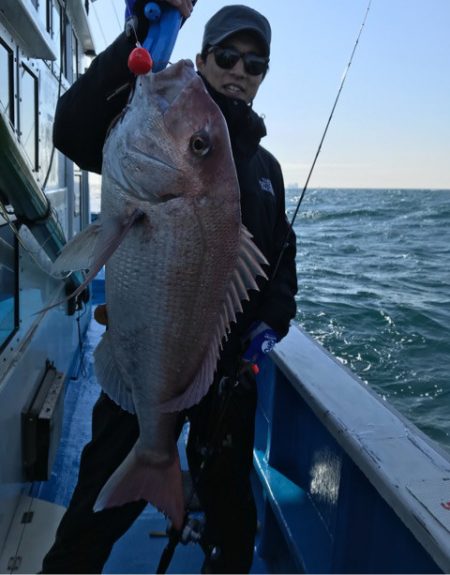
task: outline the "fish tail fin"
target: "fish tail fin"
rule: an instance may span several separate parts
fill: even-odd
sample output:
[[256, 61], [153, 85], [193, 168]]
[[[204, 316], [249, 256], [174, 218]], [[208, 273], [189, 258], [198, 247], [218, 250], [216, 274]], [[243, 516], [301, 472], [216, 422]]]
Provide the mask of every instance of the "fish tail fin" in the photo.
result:
[[119, 506], [132, 501], [144, 500], [150, 503], [170, 518], [175, 528], [181, 529], [184, 518], [184, 501], [180, 463], [177, 450], [175, 450], [175, 457], [168, 465], [153, 465], [137, 454], [135, 445], [123, 462], [111, 476], [101, 490], [94, 505], [95, 512], [108, 508]]

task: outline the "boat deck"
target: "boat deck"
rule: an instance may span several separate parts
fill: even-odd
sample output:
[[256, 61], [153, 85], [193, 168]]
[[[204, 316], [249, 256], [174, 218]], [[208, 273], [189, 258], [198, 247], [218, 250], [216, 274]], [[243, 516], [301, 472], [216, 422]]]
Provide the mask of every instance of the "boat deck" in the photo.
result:
[[[93, 368], [93, 352], [105, 328], [92, 319], [83, 341], [80, 359], [66, 385], [64, 421], [61, 441], [49, 481], [32, 485], [29, 494], [23, 498], [16, 515], [17, 525], [10, 530], [10, 536], [3, 552], [1, 566], [5, 565], [10, 573], [35, 573], [40, 570], [42, 559], [53, 539], [58, 523], [68, 504], [77, 480], [78, 466], [82, 448], [90, 438], [91, 410], [100, 392]], [[104, 569], [104, 573], [155, 573], [162, 553], [168, 542], [166, 533], [167, 521], [154, 507], [148, 505], [126, 534], [117, 542]], [[166, 573], [199, 573], [205, 556], [200, 545], [192, 543], [178, 545]], [[187, 430], [183, 431], [179, 445], [182, 468], [187, 469], [184, 446]], [[267, 572], [265, 565], [256, 554], [252, 572], [257, 573]], [[33, 522], [23, 525], [23, 518], [26, 512], [34, 512]], [[94, 287], [94, 308], [96, 296]], [[15, 563], [13, 557], [18, 558]]]

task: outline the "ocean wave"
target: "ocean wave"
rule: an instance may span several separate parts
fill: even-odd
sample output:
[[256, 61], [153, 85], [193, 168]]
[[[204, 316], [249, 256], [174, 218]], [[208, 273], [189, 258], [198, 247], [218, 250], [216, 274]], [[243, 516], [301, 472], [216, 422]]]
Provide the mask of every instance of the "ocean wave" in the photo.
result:
[[450, 383], [448, 376], [450, 361], [450, 272], [448, 264], [450, 252], [450, 192], [437, 192], [390, 190], [381, 191], [315, 190], [310, 196], [306, 195], [303, 210], [297, 223], [299, 287], [297, 321], [339, 359], [426, 432], [450, 447]]

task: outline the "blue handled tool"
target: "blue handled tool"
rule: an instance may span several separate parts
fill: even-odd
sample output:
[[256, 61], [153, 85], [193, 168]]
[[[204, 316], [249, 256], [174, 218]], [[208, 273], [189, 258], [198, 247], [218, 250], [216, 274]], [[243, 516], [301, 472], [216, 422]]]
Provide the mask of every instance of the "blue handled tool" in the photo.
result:
[[[152, 72], [157, 72], [162, 70], [167, 66], [180, 28], [183, 20], [181, 13], [174, 7], [164, 2], [148, 2], [144, 8], [145, 17], [149, 20], [149, 28], [146, 37], [141, 45], [150, 53], [153, 62]], [[135, 2], [127, 2], [127, 6], [125, 15], [126, 19], [132, 17], [132, 12]]]

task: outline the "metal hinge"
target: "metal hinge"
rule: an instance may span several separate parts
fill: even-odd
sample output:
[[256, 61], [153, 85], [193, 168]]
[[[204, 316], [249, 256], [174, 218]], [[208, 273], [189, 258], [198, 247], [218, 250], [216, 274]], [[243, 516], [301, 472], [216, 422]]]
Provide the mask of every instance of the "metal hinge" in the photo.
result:
[[[22, 557], [18, 555], [14, 556], [11, 556], [8, 561], [7, 568], [8, 572], [13, 572], [19, 570], [22, 561]], [[21, 523], [24, 524], [28, 524], [32, 522], [34, 514], [34, 511], [27, 511], [22, 514]]]
[[21, 522], [22, 524], [31, 523], [33, 519], [34, 513], [34, 511], [26, 511], [28, 512], [24, 512], [22, 517]]
[[16, 571], [19, 569], [22, 560], [22, 556], [12, 556], [8, 561], [8, 563], [7, 568], [9, 572]]

